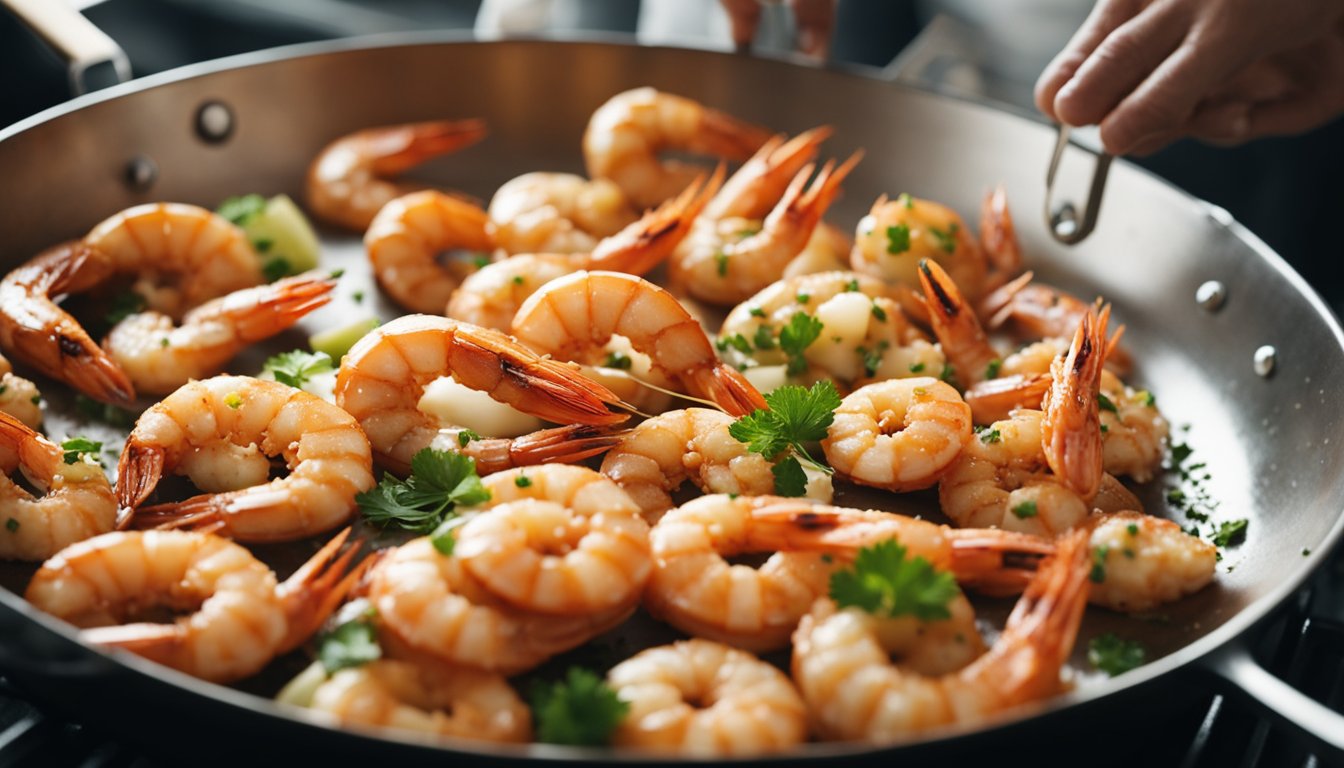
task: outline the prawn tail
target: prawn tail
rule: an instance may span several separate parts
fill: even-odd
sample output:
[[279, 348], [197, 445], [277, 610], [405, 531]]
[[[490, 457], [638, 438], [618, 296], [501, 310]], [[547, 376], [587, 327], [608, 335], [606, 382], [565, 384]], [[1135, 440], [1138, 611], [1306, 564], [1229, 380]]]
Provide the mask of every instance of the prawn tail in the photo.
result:
[[82, 629], [79, 634], [82, 641], [99, 646], [122, 649], [165, 665], [174, 665], [174, 659], [187, 649], [188, 635], [183, 626], [177, 623], [162, 624], [158, 623], [140, 622], [128, 624]]
[[1029, 270], [997, 287], [986, 294], [979, 304], [977, 310], [986, 328], [997, 329], [1005, 325], [1012, 317], [1014, 311], [1013, 302], [1014, 297], [1026, 287], [1034, 278], [1034, 272]]
[[[136, 396], [133, 384], [121, 367], [90, 339], [74, 339], [59, 333], [57, 339], [60, 345], [64, 372], [60, 377], [82, 393], [98, 401], [118, 406], [127, 406], [132, 404]], [[78, 344], [78, 352], [70, 353]], [[67, 346], [67, 340], [74, 342]]]
[[329, 303], [332, 291], [337, 285], [336, 273], [325, 271], [312, 271], [307, 273], [283, 279], [271, 284], [245, 290], [243, 300], [234, 302], [231, 297], [225, 299], [224, 311], [237, 323], [239, 337], [246, 342], [256, 342], [270, 337], [291, 327], [307, 314]]
[[716, 365], [700, 367], [682, 374], [683, 383], [694, 395], [711, 400], [727, 413], [735, 417], [749, 414], [759, 409], [764, 409], [768, 407], [763, 397], [756, 387], [734, 368], [721, 363]]
[[998, 359], [998, 354], [990, 344], [976, 314], [952, 279], [936, 261], [922, 258], [918, 264], [918, 273], [931, 326], [958, 376], [960, 386], [971, 386], [985, 379], [989, 361]]
[[463, 452], [476, 458], [482, 475], [517, 466], [527, 466], [550, 463], [574, 463], [604, 453], [622, 441], [631, 430], [576, 424], [541, 430], [513, 439], [486, 439], [470, 442]]
[[1048, 374], [1038, 374], [1030, 375], [1018, 374], [981, 382], [970, 387], [964, 394], [965, 401], [971, 407], [974, 424], [988, 424], [1009, 418], [1013, 409], [1024, 408], [1039, 409], [1053, 382]]
[[224, 517], [228, 499], [232, 494], [203, 494], [181, 501], [142, 507], [132, 512], [134, 527], [138, 529], [172, 529], [214, 533], [227, 536], [227, 523]]
[[481, 119], [431, 121], [372, 129], [366, 135], [375, 157], [372, 165], [376, 174], [390, 176], [400, 174], [431, 158], [463, 149], [480, 141], [487, 135], [487, 124]]
[[997, 529], [951, 529], [944, 532], [951, 544], [951, 568], [959, 583], [985, 594], [1001, 596], [1021, 593], [1029, 584], [1037, 572], [1042, 559], [1053, 554], [1057, 548], [1051, 541], [1028, 534]]
[[987, 261], [992, 284], [1001, 283], [1022, 269], [1022, 254], [1012, 217], [1008, 207], [1006, 189], [1000, 184], [985, 195], [982, 202], [980, 224], [980, 244]]
[[704, 108], [701, 113], [698, 128], [691, 143], [691, 150], [706, 153], [729, 160], [744, 161], [751, 157], [760, 147], [770, 141], [773, 136], [771, 131], [714, 109]]
[[702, 173], [676, 197], [664, 202], [618, 233], [601, 241], [589, 258], [585, 268], [620, 271], [638, 275], [644, 274], [668, 258], [690, 231], [694, 222], [722, 186], [726, 168], [721, 162], [707, 180]]
[[361, 556], [362, 542], [355, 539], [343, 553], [342, 548], [350, 538], [351, 529], [347, 527], [334, 537], [278, 587], [277, 591], [288, 620], [288, 633], [279, 650], [282, 654], [297, 647], [314, 634], [359, 582], [375, 559]]
[[130, 440], [123, 449], [118, 466], [118, 479], [116, 485], [118, 508], [117, 528], [122, 530], [130, 523], [130, 519], [140, 505], [155, 489], [163, 474], [165, 461], [165, 451], [161, 448], [143, 445]]
[[14, 416], [0, 410], [0, 445], [4, 445], [17, 452], [24, 445], [36, 439], [46, 442], [41, 435]]
[[1103, 472], [1103, 451], [1098, 412], [1098, 399], [1106, 344], [1105, 327], [1089, 309], [1080, 322], [1069, 351], [1061, 364], [1057, 358], [1052, 384], [1044, 404], [1045, 416], [1042, 432], [1042, 445], [1050, 468], [1066, 486], [1087, 500], [1094, 498], [1099, 489]]

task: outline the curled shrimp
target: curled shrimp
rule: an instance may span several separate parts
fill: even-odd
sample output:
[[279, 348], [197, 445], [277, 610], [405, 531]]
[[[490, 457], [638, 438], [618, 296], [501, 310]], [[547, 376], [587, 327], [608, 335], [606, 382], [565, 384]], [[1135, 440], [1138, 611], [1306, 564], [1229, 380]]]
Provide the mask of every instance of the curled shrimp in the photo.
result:
[[[503, 333], [440, 317], [413, 315], [391, 321], [363, 337], [342, 360], [335, 386], [336, 404], [354, 417], [367, 436], [379, 464], [399, 473], [408, 473], [412, 456], [426, 447], [457, 451], [474, 458], [481, 473], [495, 472], [513, 466], [558, 461], [575, 461], [600, 453], [620, 439], [607, 431], [583, 425], [612, 425], [628, 417], [607, 408], [620, 402], [607, 389], [585, 378], [565, 364], [542, 358]], [[444, 423], [417, 408], [427, 384], [450, 374], [464, 386], [487, 393], [491, 398], [537, 418], [574, 426], [539, 431], [516, 439], [462, 439], [466, 434], [458, 427]]]
[[366, 230], [380, 209], [393, 199], [417, 190], [419, 186], [396, 182], [390, 179], [433, 157], [461, 149], [480, 141], [486, 134], [485, 123], [479, 119], [433, 121], [364, 129], [339, 138], [323, 149], [310, 165], [306, 180], [306, 202], [313, 214], [326, 222], [359, 232]]
[[[10, 415], [34, 431], [43, 422], [43, 412], [41, 406], [42, 397], [35, 383], [30, 380], [13, 373], [12, 363], [0, 354], [0, 412]], [[0, 320], [1, 327], [4, 320]]]
[[[0, 515], [4, 517], [5, 532], [0, 534], [0, 559], [34, 561], [44, 560], [69, 545], [113, 529], [117, 518], [117, 505], [108, 479], [96, 461], [75, 454], [71, 462], [65, 462], [65, 451], [7, 413], [0, 413], [0, 468], [5, 473], [0, 478]], [[41, 494], [36, 496], [10, 478], [16, 470]]]
[[796, 314], [807, 314], [823, 324], [816, 339], [802, 351], [807, 367], [793, 377], [805, 381], [826, 378], [835, 381], [842, 392], [867, 383], [943, 370], [943, 354], [912, 324], [881, 281], [854, 272], [832, 271], [798, 276], [777, 281], [734, 308], [724, 321], [717, 343], [731, 359], [739, 357], [761, 366], [784, 365], [790, 361], [779, 341], [782, 330], [788, 327]]
[[990, 343], [972, 307], [946, 272], [935, 261], [921, 260], [917, 264], [918, 277], [924, 293], [930, 324], [946, 357], [950, 370], [945, 370], [941, 377], [945, 379], [954, 379], [962, 387], [970, 387], [992, 377], [1002, 363], [1002, 357]]
[[828, 462], [840, 475], [857, 483], [898, 491], [915, 490], [932, 486], [957, 458], [972, 433], [970, 409], [955, 390], [946, 383], [930, 377], [906, 378], [865, 385], [844, 398], [822, 444]]
[[715, 219], [703, 217], [669, 262], [669, 279], [671, 284], [699, 299], [716, 304], [733, 304], [743, 300], [775, 281], [808, 242], [825, 212], [839, 192], [840, 185], [862, 156], [856, 153], [838, 167], [829, 161], [809, 183], [814, 167], [809, 165], [800, 170], [778, 203], [758, 227], [743, 229], [743, 220], [735, 218]]
[[571, 360], [592, 359], [615, 334], [625, 337], [633, 348], [648, 355], [654, 367], [697, 396], [710, 399], [732, 415], [743, 415], [765, 406], [764, 398], [737, 370], [720, 362], [700, 323], [669, 292], [641, 278], [620, 273], [583, 271], [552, 281], [530, 297], [519, 310], [513, 322], [513, 335], [537, 352]]
[[[1086, 313], [1097, 308], [1102, 300], [1087, 303], [1059, 289], [1033, 281], [1033, 273], [1027, 272], [993, 291], [980, 300], [978, 312], [989, 329], [1007, 328], [1014, 331], [1017, 336], [1030, 339], [1068, 339]], [[1132, 366], [1132, 359], [1126, 350], [1117, 344], [1111, 344], [1107, 353], [1107, 365], [1123, 374]]]
[[732, 493], [753, 496], [773, 493], [775, 485], [770, 463], [760, 454], [749, 452], [746, 445], [730, 435], [728, 429], [735, 419], [719, 411], [701, 408], [690, 408], [670, 411], [646, 420], [634, 428], [604, 456], [601, 471], [617, 483], [639, 506], [646, 520], [654, 521], [673, 506], [672, 495], [689, 479], [705, 493]]
[[1111, 474], [1128, 476], [1139, 482], [1148, 482], [1160, 468], [1170, 428], [1169, 423], [1157, 407], [1152, 393], [1131, 388], [1109, 371], [1103, 369], [1100, 382], [1100, 390], [1108, 405], [1098, 413], [1102, 432], [1103, 467]]
[[50, 248], [7, 274], [0, 284], [0, 345], [4, 351], [49, 377], [65, 382], [80, 392], [99, 401], [124, 405], [134, 400], [134, 387], [125, 373], [98, 345], [78, 322], [55, 303], [52, 297], [86, 291], [107, 281], [116, 271], [111, 258], [101, 251], [80, 242], [69, 242]]
[[614, 235], [636, 220], [637, 216], [618, 186], [608, 179], [588, 180], [573, 174], [533, 172], [514, 178], [498, 188], [487, 207], [496, 245], [511, 254], [560, 253], [590, 253], [601, 240]]
[[[241, 376], [219, 376], [186, 384], [141, 415], [126, 442], [118, 468], [118, 500], [123, 509], [134, 510], [137, 525], [203, 529], [248, 542], [286, 541], [318, 534], [344, 524], [356, 510], [355, 495], [374, 486], [369, 444], [353, 417], [330, 402], [280, 383]], [[209, 492], [178, 502], [141, 507], [165, 474], [181, 473]], [[281, 457], [291, 472], [287, 476], [268, 481], [272, 457]]]
[[1116, 610], [1129, 612], [1149, 610], [1196, 592], [1209, 584], [1214, 577], [1218, 553], [1214, 545], [1184, 531], [1174, 522], [1132, 511], [1122, 511], [1111, 514], [1096, 513], [1090, 542], [1095, 566], [1091, 602]]
[[941, 726], [981, 722], [1011, 709], [1044, 699], [1061, 690], [1060, 672], [1074, 644], [1086, 603], [1089, 588], [1087, 534], [1080, 531], [1060, 540], [1056, 555], [1043, 565], [1016, 605], [1003, 632], [987, 653], [959, 670], [941, 674], [923, 673], [892, 662], [885, 620], [854, 607], [841, 608], [829, 599], [819, 600], [794, 633], [793, 676], [808, 707], [811, 720], [823, 738], [891, 742]]
[[716, 172], [707, 182], [701, 176], [680, 194], [602, 241], [592, 251], [561, 254], [527, 254], [514, 256], [488, 265], [468, 276], [453, 294], [447, 308], [448, 317], [507, 332], [521, 304], [547, 282], [573, 272], [586, 269], [605, 269], [634, 274], [644, 274], [665, 260], [688, 233], [694, 221], [721, 183], [721, 172]]
[[853, 270], [895, 284], [916, 285], [919, 262], [927, 260], [938, 264], [970, 295], [977, 296], [986, 273], [984, 256], [972, 233], [955, 211], [941, 204], [903, 194], [891, 200], [884, 195], [873, 204], [868, 215], [859, 221], [850, 262]]
[[481, 481], [491, 497], [457, 532], [453, 554], [481, 587], [513, 607], [536, 613], [554, 615], [593, 614], [630, 607], [637, 602], [651, 568], [647, 524], [640, 518], [638, 507], [613, 481], [586, 467], [555, 465], [495, 473]]
[[378, 211], [365, 233], [364, 242], [377, 283], [400, 305], [415, 312], [441, 314], [462, 279], [452, 266], [440, 263], [440, 254], [453, 249], [481, 252], [493, 251], [493, 241], [487, 229], [488, 220], [485, 212], [476, 205], [435, 190], [423, 190], [392, 199]]
[[[1001, 531], [959, 531], [903, 516], [811, 504], [804, 500], [770, 496], [738, 497], [721, 494], [700, 497], [668, 512], [650, 531], [654, 568], [645, 596], [645, 607], [656, 617], [688, 633], [758, 652], [784, 647], [799, 619], [826, 590], [836, 563], [852, 557], [861, 548], [897, 536], [911, 551], [955, 572], [961, 580], [999, 593], [1023, 588], [1023, 572], [1005, 562], [1013, 556], [1024, 562], [1051, 550], [1048, 542]], [[728, 562], [729, 557], [760, 552], [773, 552], [759, 568]]]
[[610, 611], [559, 616], [518, 610], [492, 596], [466, 570], [459, 557], [441, 554], [425, 536], [386, 552], [369, 574], [368, 596], [376, 611], [380, 642], [403, 658], [429, 657], [436, 660], [510, 675], [529, 670], [553, 656], [578, 646], [625, 621], [634, 608], [628, 605]]
[[694, 755], [698, 757], [759, 755], [781, 751], [806, 741], [808, 729], [805, 705], [789, 678], [771, 665], [743, 651], [704, 639], [692, 639], [647, 649], [613, 667], [607, 675], [607, 683], [630, 708], [613, 734], [613, 745], [663, 753]]
[[472, 740], [519, 743], [531, 740], [531, 711], [504, 678], [497, 674], [459, 666], [381, 659], [357, 667], [340, 670], [313, 692], [312, 709], [335, 716], [343, 723], [376, 726]]
[[636, 208], [650, 208], [677, 194], [701, 171], [698, 167], [659, 158], [666, 149], [709, 154], [726, 160], [745, 160], [772, 136], [769, 132], [683, 97], [644, 87], [617, 94], [597, 109], [590, 119], [583, 136], [583, 152], [589, 176], [594, 179], [610, 179], [616, 183]]
[[[337, 535], [282, 584], [271, 569], [238, 544], [213, 535], [182, 531], [111, 532], [67, 547], [42, 565], [30, 583], [24, 597], [37, 608], [82, 628], [81, 639], [94, 644], [121, 648], [213, 683], [229, 682], [253, 675], [275, 658], [306, 641], [344, 598], [362, 570], [351, 566], [357, 547], [336, 556], [349, 531]], [[154, 608], [191, 612], [167, 624], [136, 620]]]
[[249, 344], [271, 337], [292, 326], [308, 313], [328, 303], [337, 280], [329, 274], [315, 272], [283, 279], [274, 283], [240, 290], [192, 309], [177, 325], [169, 315], [151, 311], [132, 314], [117, 324], [104, 341], [104, 350], [129, 376], [138, 391], [159, 394], [171, 392], [186, 382], [216, 374], [236, 355]]

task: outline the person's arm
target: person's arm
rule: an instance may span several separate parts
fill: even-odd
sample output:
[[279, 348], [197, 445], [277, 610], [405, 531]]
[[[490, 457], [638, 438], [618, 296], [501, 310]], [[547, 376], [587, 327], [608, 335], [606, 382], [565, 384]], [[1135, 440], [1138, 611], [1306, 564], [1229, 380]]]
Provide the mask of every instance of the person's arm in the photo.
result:
[[1046, 68], [1036, 85], [1036, 104], [1048, 117], [1072, 125], [1099, 124], [1103, 145], [1114, 154], [1147, 154], [1185, 136], [1232, 144], [1263, 136], [1299, 133], [1324, 124], [1344, 111], [1344, 0], [1155, 0], [1101, 0], [1064, 50]]
[[[801, 52], [824, 59], [829, 47], [834, 24], [836, 0], [787, 0], [787, 5], [793, 10], [797, 31], [797, 45]], [[741, 50], [750, 46], [760, 19], [761, 9], [761, 0], [722, 0], [722, 4], [730, 18], [734, 44]]]

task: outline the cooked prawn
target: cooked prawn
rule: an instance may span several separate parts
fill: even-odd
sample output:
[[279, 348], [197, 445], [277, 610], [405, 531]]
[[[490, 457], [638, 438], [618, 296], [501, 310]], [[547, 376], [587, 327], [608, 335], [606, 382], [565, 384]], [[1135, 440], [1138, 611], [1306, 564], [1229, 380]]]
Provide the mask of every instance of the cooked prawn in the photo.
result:
[[314, 215], [329, 223], [359, 232], [366, 230], [380, 209], [393, 199], [417, 190], [422, 186], [397, 182], [389, 179], [433, 157], [465, 148], [481, 140], [486, 134], [485, 121], [468, 119], [433, 121], [373, 128], [357, 131], [337, 139], [322, 150], [310, 165], [306, 181], [307, 205]]
[[941, 379], [954, 379], [962, 387], [970, 387], [990, 378], [1002, 363], [1002, 357], [990, 343], [972, 308], [948, 274], [936, 262], [921, 259], [918, 263], [918, 275], [924, 294], [930, 322], [951, 370], [943, 372]]
[[698, 167], [659, 158], [659, 154], [667, 149], [709, 154], [726, 160], [745, 160], [772, 136], [770, 132], [685, 98], [644, 87], [617, 94], [596, 110], [590, 119], [583, 136], [583, 151], [589, 176], [594, 179], [610, 179], [616, 183], [637, 209], [650, 208], [677, 194], [701, 171]]
[[748, 451], [747, 445], [730, 436], [728, 429], [735, 419], [719, 411], [701, 408], [690, 408], [670, 411], [646, 420], [634, 428], [604, 456], [601, 471], [617, 483], [638, 504], [645, 519], [654, 522], [673, 506], [672, 495], [689, 479], [704, 493], [732, 493], [753, 496], [773, 493], [775, 485], [770, 463], [759, 454]]
[[447, 308], [448, 317], [507, 332], [520, 305], [547, 282], [566, 274], [585, 269], [606, 269], [634, 274], [644, 274], [665, 260], [685, 237], [702, 209], [718, 188], [722, 178], [721, 169], [706, 181], [702, 176], [675, 198], [669, 200], [611, 236], [604, 238], [592, 251], [561, 254], [527, 254], [514, 256], [488, 265], [469, 276], [453, 294]]
[[1079, 531], [1060, 540], [1056, 555], [1041, 567], [1009, 618], [1003, 633], [986, 654], [957, 671], [944, 674], [919, 673], [892, 662], [885, 631], [886, 620], [854, 607], [840, 608], [830, 599], [819, 600], [794, 633], [792, 671], [817, 730], [823, 738], [892, 742], [940, 726], [980, 722], [1005, 711], [1049, 697], [1061, 689], [1060, 672], [1072, 648], [1083, 614], [1089, 589], [1087, 532]]
[[[81, 638], [90, 643], [121, 648], [205, 680], [227, 683], [256, 673], [277, 656], [297, 647], [315, 632], [346, 595], [362, 569], [350, 566], [358, 548], [336, 555], [349, 534], [347, 530], [331, 540], [286, 581], [279, 584], [271, 569], [238, 544], [209, 534], [180, 531], [111, 532], [67, 547], [42, 565], [30, 583], [24, 597], [37, 608], [82, 628]], [[169, 624], [135, 620], [155, 608], [185, 613]]]
[[1105, 470], [1111, 474], [1128, 476], [1139, 482], [1148, 482], [1160, 468], [1170, 428], [1168, 421], [1158, 409], [1152, 393], [1142, 390], [1134, 390], [1109, 371], [1103, 369], [1100, 382], [1101, 394], [1107, 398], [1108, 406], [1099, 412], [1102, 441], [1103, 463]]
[[618, 186], [608, 179], [588, 180], [573, 174], [533, 172], [515, 178], [499, 186], [487, 208], [496, 245], [511, 254], [562, 253], [587, 253], [592, 251], [602, 239], [612, 236], [636, 220], [637, 216]]
[[531, 736], [531, 711], [504, 678], [498, 674], [460, 666], [450, 666], [422, 661], [413, 663], [383, 658], [358, 667], [340, 670], [314, 691], [311, 707], [315, 710], [336, 716], [342, 723], [377, 726], [466, 739], [497, 742], [527, 742]]
[[864, 386], [844, 398], [822, 444], [828, 462], [838, 474], [858, 483], [898, 491], [915, 490], [932, 486], [956, 459], [972, 434], [971, 411], [956, 390], [944, 382], [929, 376], [906, 379], [895, 379]]
[[978, 296], [986, 273], [985, 259], [972, 233], [955, 211], [939, 203], [903, 194], [891, 200], [884, 195], [873, 204], [868, 215], [860, 220], [850, 261], [853, 270], [893, 283], [916, 286], [919, 263], [925, 260], [938, 263], [969, 296]]
[[476, 205], [435, 190], [423, 190], [392, 199], [377, 212], [363, 238], [377, 283], [400, 305], [412, 311], [441, 314], [462, 278], [458, 271], [440, 262], [440, 254], [453, 249], [481, 252], [493, 251], [493, 241], [487, 229], [488, 220], [485, 212]]
[[729, 218], [759, 221], [768, 215], [791, 186], [796, 175], [814, 160], [822, 143], [833, 133], [829, 126], [822, 126], [804, 132], [791, 139], [778, 135], [771, 137], [730, 178], [704, 211], [705, 219], [716, 221]]
[[[582, 425], [612, 425], [628, 417], [607, 408], [620, 402], [612, 393], [562, 363], [542, 358], [503, 333], [440, 317], [415, 315], [399, 318], [364, 336], [342, 360], [335, 387], [336, 403], [359, 422], [380, 465], [402, 474], [408, 472], [412, 456], [427, 447], [458, 451], [476, 459], [479, 472], [493, 472], [512, 466], [557, 461], [575, 461], [600, 453], [620, 439], [606, 431]], [[545, 430], [515, 439], [462, 440], [462, 430], [416, 408], [427, 384], [449, 374], [465, 386], [489, 394], [492, 399], [542, 419], [576, 426]]]
[[[1100, 298], [1089, 304], [1059, 289], [1033, 281], [1033, 273], [1027, 272], [989, 293], [979, 303], [979, 313], [989, 329], [1008, 328], [1021, 337], [1029, 339], [1068, 339], [1087, 311], [1097, 309], [1101, 303]], [[1113, 343], [1108, 348], [1106, 361], [1109, 367], [1123, 374], [1131, 367], [1133, 361], [1125, 348]]]
[[[0, 508], [5, 530], [0, 536], [0, 559], [38, 561], [48, 558], [70, 544], [113, 530], [117, 516], [117, 506], [109, 481], [95, 458], [87, 459], [76, 452], [67, 463], [65, 451], [7, 413], [0, 413], [0, 492]], [[37, 497], [10, 478], [17, 469], [41, 495]]]
[[669, 292], [641, 278], [621, 273], [581, 271], [550, 282], [522, 304], [513, 322], [513, 333], [520, 341], [539, 353], [594, 362], [596, 354], [615, 334], [627, 338], [633, 348], [648, 355], [656, 369], [677, 381], [694, 395], [710, 399], [732, 415], [742, 415], [766, 406], [763, 396], [736, 370], [719, 361], [700, 323]]
[[[13, 416], [29, 428], [34, 430], [42, 424], [43, 412], [40, 404], [42, 399], [35, 383], [30, 380], [14, 374], [11, 363], [0, 354], [0, 411]], [[4, 320], [0, 320], [1, 327]]]
[[638, 507], [613, 481], [586, 467], [552, 465], [497, 473], [482, 479], [491, 500], [475, 508], [481, 511], [457, 530], [454, 555], [481, 587], [512, 606], [535, 613], [555, 615], [593, 614], [635, 605], [651, 569], [647, 524], [640, 518]]
[[50, 248], [7, 274], [0, 284], [0, 346], [9, 354], [47, 376], [65, 382], [80, 392], [99, 401], [124, 405], [134, 400], [134, 389], [128, 377], [88, 334], [80, 324], [53, 301], [55, 296], [84, 292], [107, 281], [116, 272], [111, 258], [101, 251], [80, 242], [69, 242]]
[[271, 337], [292, 326], [308, 313], [328, 303], [337, 280], [330, 274], [313, 272], [260, 286], [239, 290], [190, 310], [179, 325], [167, 314], [151, 311], [132, 314], [117, 324], [104, 341], [104, 350], [126, 372], [137, 389], [144, 393], [165, 394], [191, 380], [213, 376], [249, 344]]
[[1217, 548], [1211, 543], [1185, 532], [1175, 522], [1131, 511], [1123, 511], [1111, 514], [1097, 513], [1090, 543], [1094, 553], [1093, 561], [1098, 567], [1094, 573], [1091, 602], [1113, 609], [1128, 612], [1150, 610], [1198, 591], [1213, 581], [1218, 556]]
[[699, 299], [716, 304], [732, 304], [742, 301], [776, 280], [794, 257], [802, 251], [828, 207], [839, 193], [840, 185], [862, 156], [857, 152], [838, 167], [829, 161], [809, 183], [814, 167], [809, 165], [800, 170], [777, 204], [758, 228], [744, 228], [744, 220], [737, 218], [714, 219], [702, 216], [683, 245], [675, 252], [669, 263], [669, 280], [673, 286]]
[[[134, 511], [137, 525], [203, 529], [248, 542], [285, 541], [311, 536], [344, 524], [356, 510], [355, 495], [374, 486], [369, 444], [354, 418], [330, 402], [280, 383], [241, 376], [219, 376], [186, 384], [141, 415], [126, 442], [118, 468], [118, 501], [123, 508]], [[141, 507], [166, 473], [184, 474], [209, 492], [180, 502]], [[290, 470], [288, 475], [268, 482], [272, 457], [281, 457]]]
[[1043, 449], [1051, 470], [1070, 489], [1086, 500], [1094, 497], [1099, 489], [1104, 469], [1102, 435], [1099, 416], [1099, 396], [1106, 342], [1105, 334], [1110, 312], [1107, 306], [1098, 319], [1089, 311], [1080, 322], [1068, 355], [1052, 362], [1052, 385], [1042, 406], [1044, 417], [1041, 422]]
[[607, 683], [630, 708], [613, 735], [614, 746], [701, 757], [758, 755], [781, 751], [806, 741], [808, 729], [805, 705], [789, 678], [771, 665], [743, 651], [703, 639], [692, 639], [647, 649], [613, 667], [607, 675]]

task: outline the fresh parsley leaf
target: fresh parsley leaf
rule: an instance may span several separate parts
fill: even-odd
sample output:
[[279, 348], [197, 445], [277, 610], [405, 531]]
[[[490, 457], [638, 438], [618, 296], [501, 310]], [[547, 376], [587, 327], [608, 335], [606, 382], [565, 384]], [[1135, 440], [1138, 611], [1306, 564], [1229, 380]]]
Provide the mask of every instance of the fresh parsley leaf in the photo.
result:
[[90, 440], [82, 437], [72, 437], [59, 444], [64, 452], [63, 459], [65, 465], [72, 465], [81, 460], [82, 455], [91, 454], [96, 460], [103, 446], [102, 442]]
[[416, 453], [411, 462], [411, 475], [404, 481], [386, 473], [377, 487], [357, 495], [356, 500], [367, 521], [378, 526], [393, 525], [422, 534], [433, 532], [448, 514], [458, 507], [472, 506], [488, 500], [491, 495], [482, 485], [476, 471], [474, 459], [452, 452], [426, 448]]
[[1221, 523], [1212, 540], [1216, 547], [1226, 547], [1244, 541], [1249, 522], [1245, 518]]
[[619, 699], [614, 691], [595, 673], [579, 667], [570, 667], [564, 680], [548, 684], [538, 681], [534, 683], [529, 698], [535, 720], [537, 741], [555, 744], [597, 746], [608, 745], [612, 734], [629, 710], [629, 704]]
[[758, 453], [768, 459], [772, 459], [787, 448], [790, 443], [783, 426], [769, 409], [758, 409], [752, 413], [740, 417], [729, 426], [730, 435], [740, 442], [746, 443], [750, 452]]
[[888, 242], [887, 247], [887, 253], [892, 255], [903, 253], [909, 250], [911, 246], [910, 229], [904, 223], [886, 227], [886, 234]]
[[805, 495], [807, 482], [806, 475], [800, 462], [794, 456], [788, 456], [770, 468], [774, 478], [774, 488], [777, 495], [787, 497], [800, 497]]
[[1108, 411], [1118, 414], [1118, 408], [1110, 398], [1103, 393], [1098, 393], [1097, 397], [1099, 406], [1101, 410]]
[[830, 580], [830, 596], [840, 607], [855, 606], [872, 613], [890, 616], [913, 615], [924, 621], [950, 618], [948, 605], [960, 592], [952, 574], [934, 569], [929, 561], [920, 556], [906, 559], [907, 549], [892, 538], [858, 551], [852, 568], [833, 573]]
[[980, 435], [980, 439], [983, 444], [991, 444], [1000, 442], [1001, 438], [1000, 430], [996, 428], [984, 431]]
[[766, 351], [774, 349], [776, 345], [773, 333], [771, 326], [765, 324], [757, 326], [753, 339], [753, 343], [758, 350]]
[[859, 281], [855, 278], [848, 281], [846, 285], [846, 292], [857, 292], [860, 290]]
[[242, 226], [253, 216], [262, 212], [266, 206], [266, 199], [258, 194], [247, 194], [249, 195], [230, 197], [225, 199], [216, 210], [217, 214], [238, 226]]
[[621, 370], [630, 370], [633, 362], [629, 356], [620, 352], [610, 352], [606, 357], [603, 363], [603, 367], [611, 368]]
[[821, 321], [803, 312], [798, 312], [791, 316], [789, 323], [780, 329], [778, 344], [788, 357], [787, 371], [788, 375], [798, 375], [807, 369], [808, 364], [803, 355], [805, 349], [819, 338], [824, 327]]
[[271, 373], [276, 381], [297, 388], [302, 388], [314, 375], [335, 370], [332, 358], [325, 352], [307, 352], [303, 350], [294, 350], [270, 357], [263, 365], [263, 372]]
[[459, 446], [464, 448], [472, 442], [478, 440], [483, 439], [481, 435], [473, 430], [466, 428], [461, 428], [458, 433], [458, 442]]
[[105, 319], [109, 325], [116, 325], [129, 316], [143, 311], [147, 305], [146, 299], [138, 293], [130, 290], [126, 290], [118, 293], [113, 296], [109, 309], [105, 315]]
[[1088, 648], [1088, 661], [1096, 668], [1113, 677], [1138, 667], [1145, 663], [1146, 652], [1143, 646], [1137, 641], [1122, 639], [1113, 633], [1106, 633], [1090, 640]]
[[1011, 508], [1011, 512], [1019, 519], [1025, 519], [1037, 516], [1038, 512], [1037, 502], [1033, 500], [1027, 500], [1016, 505]]
[[343, 669], [359, 666], [379, 659], [382, 654], [370, 611], [338, 626], [317, 639], [318, 658], [328, 675]]
[[[833, 383], [820, 380], [809, 389], [792, 385], [780, 387], [765, 396], [768, 407], [740, 417], [729, 426], [729, 433], [735, 439], [748, 445], [748, 450], [775, 462], [787, 449], [795, 452], [810, 464], [826, 472], [831, 470], [808, 456], [805, 444], [824, 438], [841, 401]], [[800, 472], [794, 473], [792, 467], [775, 471], [777, 489], [781, 483], [781, 473], [786, 488], [797, 488]]]
[[436, 551], [445, 556], [451, 556], [455, 548], [456, 536], [456, 529], [465, 523], [467, 518], [453, 515], [446, 517], [429, 535], [430, 542]]

